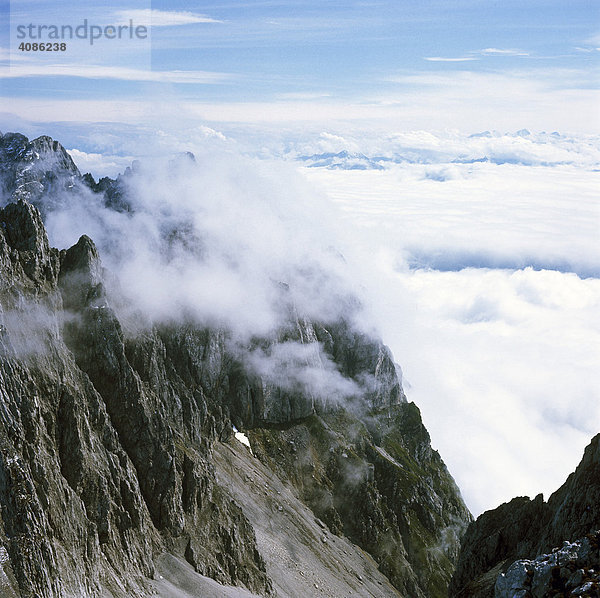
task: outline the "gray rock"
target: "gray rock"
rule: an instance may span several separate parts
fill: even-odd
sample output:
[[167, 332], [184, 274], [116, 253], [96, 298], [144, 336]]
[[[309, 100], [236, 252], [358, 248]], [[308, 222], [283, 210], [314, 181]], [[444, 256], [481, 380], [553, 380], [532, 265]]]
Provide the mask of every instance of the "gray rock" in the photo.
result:
[[594, 567], [600, 565], [599, 555], [597, 546], [600, 538], [600, 532], [570, 543], [566, 540], [561, 548], [554, 548], [551, 553], [540, 555], [533, 560], [519, 560], [510, 565], [506, 572], [499, 575], [494, 588], [494, 598], [513, 598], [515, 591], [526, 590], [531, 598], [544, 598], [551, 595], [569, 596], [592, 595], [598, 587], [599, 576], [594, 574]]
[[573, 546], [565, 539], [582, 537], [600, 527], [600, 434], [593, 438], [576, 470], [558, 490], [545, 503], [541, 494], [532, 500], [526, 497], [517, 498], [493, 510], [483, 513], [468, 529], [462, 541], [460, 558], [450, 586], [450, 596], [489, 596], [496, 578], [488, 573], [499, 567], [506, 572], [514, 561], [521, 559], [530, 560], [536, 567], [536, 579], [548, 574], [536, 557], [546, 554], [555, 546], [563, 546], [548, 557], [553, 567], [563, 566], [563, 560], [577, 567], [579, 561], [588, 562], [587, 551], [596, 549], [584, 540], [581, 545]]
[[[383, 343], [351, 325], [356, 302], [349, 298], [346, 318], [331, 322], [312, 322], [289, 305], [289, 321], [273, 335], [240, 348], [227, 330], [199, 327], [192, 321], [157, 325], [140, 317], [138, 322], [120, 319], [118, 288], [110, 283], [92, 239], [83, 235], [72, 248], [60, 252], [50, 247], [41, 216], [74, 194], [92, 194], [114, 210], [134, 210], [127, 182], [138, 173], [135, 167], [114, 181], [82, 177], [63, 147], [46, 136], [30, 142], [20, 134], [0, 137], [0, 182], [5, 209], [0, 210], [0, 589], [4, 597], [79, 598], [97, 597], [189, 596], [192, 587], [222, 595], [273, 595], [290, 596], [336, 586], [341, 594], [444, 597], [464, 527], [472, 519], [438, 453], [432, 449], [417, 407], [405, 400], [400, 371]], [[328, 363], [357, 391], [341, 403], [248, 368], [246, 356], [255, 349], [274, 353], [288, 341], [308, 348], [305, 358], [317, 370]], [[258, 460], [247, 449], [232, 456], [225, 449], [235, 427], [247, 433]], [[313, 569], [305, 571], [292, 562], [295, 554], [306, 554]], [[272, 525], [279, 516], [288, 528]]]

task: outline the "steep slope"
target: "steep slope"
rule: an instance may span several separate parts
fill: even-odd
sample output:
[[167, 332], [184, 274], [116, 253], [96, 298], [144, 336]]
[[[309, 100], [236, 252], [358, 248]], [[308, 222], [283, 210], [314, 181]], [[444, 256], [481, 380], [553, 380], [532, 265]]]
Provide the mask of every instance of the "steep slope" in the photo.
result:
[[585, 451], [582, 461], [563, 485], [544, 502], [542, 495], [538, 495], [534, 500], [524, 497], [517, 498], [495, 509], [484, 513], [470, 525], [463, 539], [459, 561], [450, 586], [450, 597], [482, 597], [494, 596], [494, 587], [500, 573], [506, 572], [515, 560], [532, 559], [562, 545], [566, 541], [573, 541], [600, 530], [600, 434], [595, 436]]
[[[417, 407], [407, 403], [391, 353], [379, 340], [354, 327], [350, 317], [319, 323], [299, 314], [288, 298], [287, 285], [278, 285], [287, 313], [285, 322], [268, 337], [250, 339], [245, 347], [233, 342], [227, 327], [207, 327], [188, 315], [159, 323], [131, 310], [123, 320], [117, 307], [123, 300], [92, 239], [84, 235], [70, 250], [51, 249], [40, 213], [52, 214], [66, 197], [99, 195], [110, 209], [130, 211], [127, 182], [133, 171], [114, 181], [82, 177], [60, 144], [44, 137], [31, 142], [15, 133], [0, 138], [2, 192], [6, 206], [0, 212], [0, 584], [5, 596], [31, 597], [160, 596], [229, 595], [296, 595], [443, 596], [457, 555], [460, 535], [471, 517], [422, 424]], [[269, 360], [292, 347], [303, 349], [299, 366], [312, 374], [331, 371], [356, 393], [344, 400], [315, 394], [305, 387], [248, 367], [247, 354]], [[233, 439], [233, 425], [248, 432], [254, 455]], [[300, 566], [284, 565], [294, 559]]]

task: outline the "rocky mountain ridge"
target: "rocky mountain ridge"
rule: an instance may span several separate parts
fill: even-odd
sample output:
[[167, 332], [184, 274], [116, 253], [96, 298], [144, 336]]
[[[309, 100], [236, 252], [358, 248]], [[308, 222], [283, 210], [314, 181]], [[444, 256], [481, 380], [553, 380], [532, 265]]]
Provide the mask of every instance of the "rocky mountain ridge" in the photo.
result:
[[[541, 494], [532, 500], [527, 497], [519, 497], [481, 515], [469, 526], [463, 539], [460, 556], [449, 590], [450, 597], [473, 598], [516, 596], [570, 595], [567, 583], [578, 569], [598, 571], [598, 548], [597, 531], [600, 527], [600, 433], [587, 446], [581, 462], [564, 484], [545, 501]], [[579, 596], [597, 596], [600, 589], [597, 583]], [[564, 549], [564, 560], [559, 563], [550, 556], [558, 554]], [[576, 541], [580, 542], [578, 548], [568, 548]], [[586, 550], [581, 549], [585, 542], [589, 543]], [[512, 584], [519, 585], [512, 594]], [[528, 587], [522, 583], [526, 580], [530, 581]], [[572, 591], [578, 586], [569, 586]], [[560, 589], [562, 593], [552, 592]]]
[[[406, 401], [397, 368], [387, 347], [354, 325], [351, 317], [322, 322], [308, 319], [288, 304], [286, 322], [269, 338], [253, 339], [247, 351], [259, 348], [266, 356], [289, 341], [306, 348], [310, 367], [319, 371], [325, 360], [358, 392], [340, 404], [248, 369], [225, 327], [208, 327], [187, 316], [170, 322], [122, 320], [115, 306], [121, 301], [92, 239], [84, 234], [74, 246], [59, 251], [50, 246], [42, 218], [56, 210], [65, 197], [91, 193], [113, 211], [131, 211], [127, 180], [136, 176], [135, 167], [115, 181], [82, 176], [62, 146], [46, 136], [32, 141], [17, 133], [0, 137], [0, 175], [3, 206], [0, 217], [0, 588], [6, 597], [185, 596], [444, 596], [458, 555], [460, 536], [471, 518], [447, 469], [432, 447], [416, 406]], [[249, 434], [252, 452], [233, 439], [233, 425]]]

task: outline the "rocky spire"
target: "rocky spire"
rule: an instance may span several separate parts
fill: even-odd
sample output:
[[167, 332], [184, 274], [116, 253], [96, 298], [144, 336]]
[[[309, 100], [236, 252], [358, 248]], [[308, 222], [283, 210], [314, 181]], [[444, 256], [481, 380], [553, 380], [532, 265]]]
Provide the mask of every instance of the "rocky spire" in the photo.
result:
[[450, 586], [450, 597], [477, 598], [492, 595], [499, 574], [507, 570], [513, 562], [522, 559], [533, 559], [562, 545], [564, 541], [575, 540], [600, 529], [600, 441], [599, 433], [592, 440], [575, 472], [570, 475], [565, 483], [544, 502], [541, 494], [531, 501], [528, 497], [520, 497], [482, 514], [470, 525], [462, 542], [460, 558]]

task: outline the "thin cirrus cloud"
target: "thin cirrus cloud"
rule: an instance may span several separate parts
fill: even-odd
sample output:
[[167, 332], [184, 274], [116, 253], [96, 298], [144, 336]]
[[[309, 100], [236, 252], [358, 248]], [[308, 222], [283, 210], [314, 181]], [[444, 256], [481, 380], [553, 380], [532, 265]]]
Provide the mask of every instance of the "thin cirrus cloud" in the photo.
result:
[[496, 56], [502, 56], [507, 57], [511, 56], [520, 57], [526, 57], [531, 55], [529, 53], [519, 49], [505, 49], [491, 47], [483, 49], [474, 52], [470, 52], [470, 56], [454, 57], [440, 57], [442, 56], [424, 57], [425, 60], [433, 62], [466, 62], [479, 60], [479, 56], [485, 57]]
[[600, 33], [597, 34], [590, 37], [585, 40], [586, 44], [588, 44], [596, 46], [600, 46]]
[[475, 57], [439, 57], [425, 57], [424, 59], [428, 61], [435, 62], [461, 62], [474, 61], [479, 59]]
[[529, 53], [519, 49], [503, 49], [495, 48], [491, 47], [480, 50], [480, 54], [487, 56], [529, 56]]
[[70, 77], [90, 79], [169, 83], [208, 84], [220, 84], [230, 79], [232, 75], [225, 73], [202, 71], [156, 71], [114, 66], [68, 64], [57, 64], [49, 65], [30, 63], [12, 65], [1, 74], [0, 78], [55, 77]]
[[119, 20], [119, 24], [123, 23], [128, 24], [130, 19], [136, 23], [140, 23], [154, 27], [178, 26], [205, 23], [220, 23], [224, 22], [204, 15], [186, 11], [165, 11], [154, 9], [135, 9], [133, 10], [121, 10], [114, 13]]

